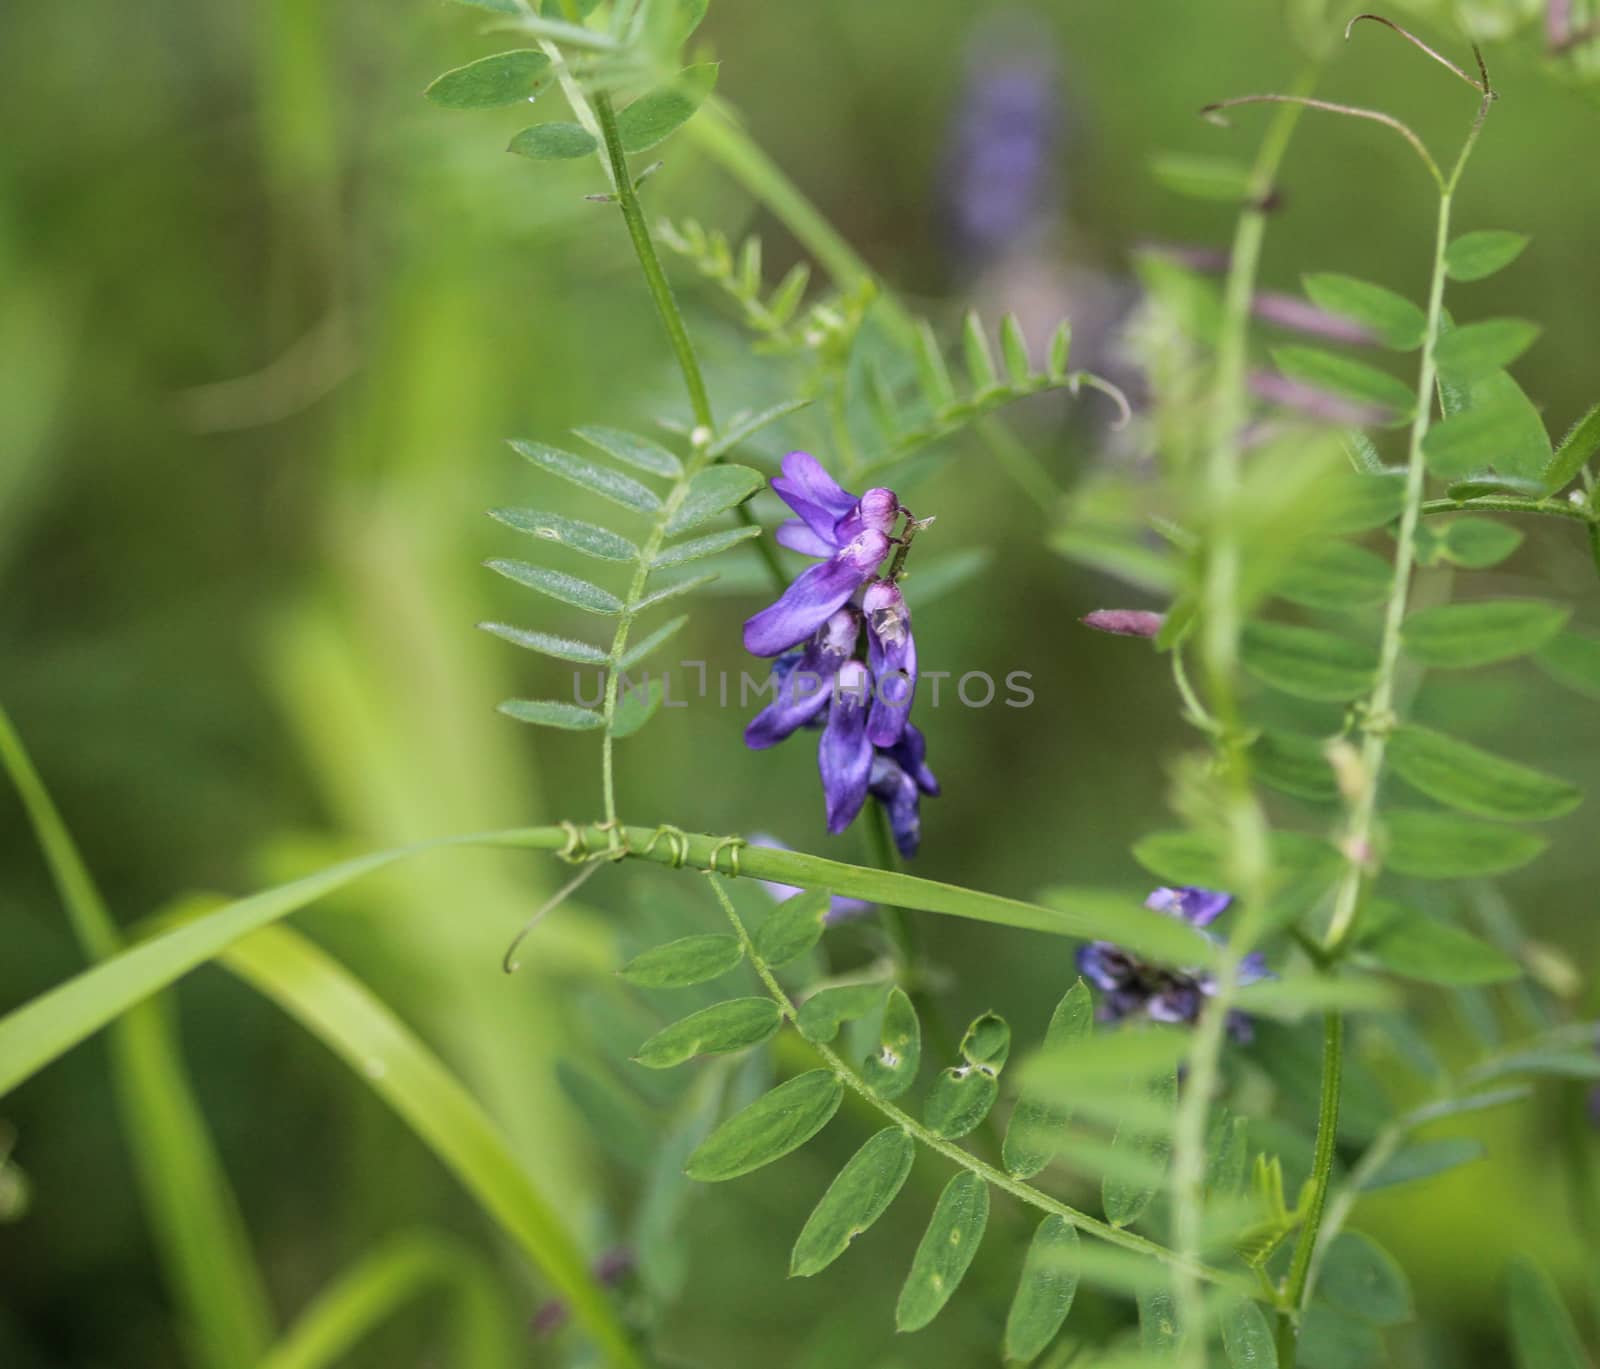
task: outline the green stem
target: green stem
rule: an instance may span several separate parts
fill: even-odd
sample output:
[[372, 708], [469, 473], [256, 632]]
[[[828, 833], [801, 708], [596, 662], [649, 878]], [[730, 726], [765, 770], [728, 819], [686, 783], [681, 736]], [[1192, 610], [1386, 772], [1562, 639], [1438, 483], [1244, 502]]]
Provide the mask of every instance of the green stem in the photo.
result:
[[[1210, 524], [1200, 590], [1200, 645], [1212, 710], [1219, 726], [1216, 740], [1224, 797], [1221, 821], [1227, 836], [1230, 877], [1241, 908], [1215, 977], [1215, 993], [1197, 1024], [1188, 1057], [1187, 1077], [1175, 1120], [1171, 1180], [1176, 1250], [1186, 1263], [1174, 1266], [1173, 1289], [1182, 1334], [1178, 1363], [1200, 1369], [1206, 1364], [1203, 1289], [1186, 1266], [1203, 1249], [1205, 1150], [1212, 1096], [1217, 1087], [1230, 1003], [1237, 986], [1237, 964], [1261, 928], [1270, 869], [1267, 820], [1251, 789], [1248, 760], [1235, 692], [1242, 625], [1240, 602], [1241, 551], [1236, 524], [1242, 465], [1241, 433], [1245, 423], [1248, 333], [1266, 225], [1265, 209], [1303, 106], [1287, 102], [1276, 110], [1253, 167], [1247, 205], [1239, 219], [1232, 247], [1217, 354], [1203, 494]], [[1297, 89], [1309, 91], [1316, 73], [1308, 70]]]
[[1331, 1012], [1324, 1016], [1324, 1042], [1318, 1125], [1309, 1192], [1301, 1216], [1302, 1224], [1292, 1257], [1284, 1295], [1285, 1306], [1278, 1314], [1279, 1369], [1293, 1369], [1296, 1355], [1296, 1323], [1309, 1286], [1310, 1272], [1328, 1196], [1335, 1156], [1342, 1076], [1344, 1023], [1341, 1013]]
[[1444, 514], [1479, 512], [1521, 513], [1562, 517], [1583, 523], [1592, 528], [1596, 525], [1594, 516], [1582, 506], [1557, 499], [1538, 499], [1509, 496], [1486, 496], [1463, 501], [1446, 498], [1424, 500], [1418, 509], [1421, 516]]
[[[1062, 1218], [1075, 1227], [1112, 1245], [1173, 1265], [1181, 1259], [1175, 1253], [1139, 1235], [1096, 1219], [984, 1162], [953, 1141], [933, 1133], [906, 1112], [878, 1096], [832, 1048], [822, 1042], [808, 1041], [813, 1050], [844, 1084], [923, 1145], [1030, 1206]], [[756, 971], [785, 1018], [796, 1024], [798, 1020], [797, 1008], [759, 954], [716, 873], [706, 871], [708, 881]], [[1196, 1260], [1189, 1265], [1195, 1278], [1253, 1293], [1255, 1288], [1233, 1274], [1209, 1267]]]

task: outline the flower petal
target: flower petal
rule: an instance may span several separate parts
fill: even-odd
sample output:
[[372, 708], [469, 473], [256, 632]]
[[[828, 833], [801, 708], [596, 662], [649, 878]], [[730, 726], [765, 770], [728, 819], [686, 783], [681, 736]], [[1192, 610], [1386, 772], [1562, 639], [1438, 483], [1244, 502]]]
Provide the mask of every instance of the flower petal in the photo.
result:
[[779, 544], [806, 556], [825, 558], [832, 556], [838, 548], [838, 543], [831, 538], [824, 539], [801, 519], [792, 519], [780, 524], [775, 532], [775, 539]]
[[913, 778], [922, 792], [930, 796], [938, 796], [941, 792], [939, 783], [926, 762], [926, 740], [924, 734], [913, 724], [906, 722], [900, 741], [886, 752], [897, 764]]
[[796, 730], [813, 720], [826, 707], [841, 666], [854, 652], [860, 625], [859, 615], [851, 608], [842, 608], [833, 615], [802, 652], [786, 654], [774, 662], [772, 673], [775, 683], [773, 701], [758, 713], [745, 730], [745, 743], [752, 749], [766, 749], [784, 740]]
[[824, 790], [828, 832], [838, 834], [847, 828], [863, 806], [868, 790], [874, 752], [865, 735], [870, 679], [864, 665], [850, 660], [839, 673], [838, 683], [818, 750], [819, 769]]
[[920, 842], [921, 831], [920, 814], [920, 791], [915, 781], [896, 763], [883, 752], [873, 758], [869, 787], [872, 794], [884, 805], [897, 848], [908, 859], [916, 855]]
[[868, 627], [868, 661], [874, 677], [874, 697], [868, 724], [868, 737], [875, 746], [887, 748], [898, 743], [905, 729], [916, 688], [917, 660], [908, 607], [899, 588], [888, 581], [877, 581], [868, 587], [862, 604]]
[[771, 481], [772, 488], [821, 538], [835, 543], [834, 526], [856, 506], [857, 498], [839, 486], [815, 458], [806, 452], [796, 451], [785, 456], [782, 465], [782, 474]]
[[1120, 989], [1134, 974], [1132, 963], [1126, 952], [1114, 944], [1106, 941], [1095, 941], [1080, 947], [1077, 953], [1077, 967], [1086, 980], [1101, 990], [1110, 991]]
[[1229, 907], [1232, 901], [1232, 894], [1191, 886], [1174, 888], [1160, 887], [1148, 897], [1145, 904], [1147, 908], [1174, 916], [1196, 927], [1208, 926]]
[[743, 639], [747, 650], [758, 656], [775, 656], [810, 636], [847, 602], [888, 552], [888, 540], [881, 533], [865, 532], [828, 561], [809, 567], [787, 588], [777, 602], [746, 620]]

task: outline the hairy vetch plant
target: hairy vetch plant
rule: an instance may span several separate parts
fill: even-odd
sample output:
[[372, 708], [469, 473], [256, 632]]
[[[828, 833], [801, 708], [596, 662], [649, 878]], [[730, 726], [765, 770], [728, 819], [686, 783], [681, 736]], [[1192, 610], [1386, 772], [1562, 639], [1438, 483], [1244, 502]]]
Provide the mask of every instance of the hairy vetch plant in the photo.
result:
[[[595, 734], [589, 796], [567, 792], [547, 823], [366, 855], [241, 900], [182, 907], [123, 944], [16, 737], [0, 718], [0, 739], [93, 966], [0, 1020], [0, 1089], [10, 1090], [102, 1026], [115, 1026], [133, 1078], [185, 1123], [205, 1184], [165, 1200], [170, 1277], [203, 1332], [196, 1362], [308, 1366], [356, 1302], [361, 1269], [276, 1345], [229, 1195], [148, 998], [215, 959], [335, 1048], [451, 1170], [532, 1265], [548, 1295], [535, 1325], [564, 1363], [676, 1364], [658, 1334], [686, 1279], [683, 1222], [699, 1185], [738, 1181], [836, 1127], [853, 1149], [794, 1236], [789, 1274], [811, 1278], [845, 1257], [895, 1202], [927, 1220], [885, 1324], [917, 1333], [958, 1297], [987, 1300], [999, 1360], [1060, 1366], [1367, 1366], [1415, 1311], [1407, 1274], [1360, 1226], [1364, 1195], [1476, 1161], [1482, 1145], [1430, 1125], [1525, 1100], [1534, 1076], [1600, 1077], [1595, 1025], [1568, 1011], [1560, 952], [1530, 944], [1493, 880], [1536, 859], [1581, 792], [1430, 703], [1431, 677], [1531, 658], [1563, 685], [1600, 693], [1600, 644], [1567, 628], [1578, 586], [1513, 598], [1484, 596], [1471, 578], [1516, 551], [1523, 521], [1549, 520], [1600, 559], [1599, 408], [1553, 442], [1540, 408], [1510, 372], [1540, 331], [1525, 319], [1481, 317], [1471, 286], [1513, 265], [1529, 243], [1511, 228], [1457, 224], [1457, 195], [1499, 98], [1482, 54], [1459, 61], [1387, 17], [1358, 15], [1343, 37], [1393, 40], [1462, 98], [1460, 147], [1444, 158], [1396, 115], [1315, 94], [1341, 44], [1322, 3], [1292, 6], [1307, 65], [1287, 92], [1220, 95], [1202, 114], [1223, 129], [1215, 159], [1159, 158], [1161, 183], [1236, 212], [1231, 247], [1152, 248], [1138, 255], [1139, 301], [1121, 332], [1141, 398], [1072, 367], [1065, 321], [1044, 345], [970, 312], [952, 340], [882, 285], [714, 96], [718, 67], [694, 47], [706, 0], [467, 0], [496, 50], [433, 81], [427, 98], [448, 112], [565, 102], [509, 142], [530, 163], [580, 162], [620, 254], [624, 235], [682, 381], [681, 400], [643, 424], [615, 418], [515, 440], [532, 506], [492, 511], [536, 551], [488, 565], [536, 594], [526, 623], [482, 626], [536, 656], [601, 673], [597, 696], [514, 698], [501, 711], [535, 727]], [[1143, 595], [1084, 620], [1120, 644], [1050, 621], [1080, 652], [1146, 650], [1198, 740], [1177, 758], [1125, 748], [1122, 765], [1168, 770], [1175, 823], [1139, 839], [1117, 887], [1050, 886], [1028, 901], [903, 873], [922, 843], [921, 806], [960, 714], [913, 714], [922, 662], [948, 659], [936, 634], [913, 638], [920, 563], [962, 509], [924, 506], [919, 481], [953, 452], [984, 480], [1004, 471], [1040, 507], [1050, 547]], [[632, 953], [595, 993], [591, 1050], [559, 1063], [562, 1086], [629, 1181], [593, 1231], [568, 1230], [538, 1175], [441, 1061], [336, 960], [278, 923], [299, 908], [414, 852], [453, 845], [546, 851], [575, 870], [529, 928], [604, 866], [634, 860], [676, 871], [681, 910], [607, 906]], [[827, 831], [864, 819], [877, 861], [859, 865], [765, 840], [759, 792], [747, 833], [701, 835], [691, 785], [669, 821], [623, 810], [616, 778], [669, 693], [659, 655], [689, 619], [686, 603], [771, 668], [759, 711], [696, 723], [737, 728], [757, 752], [814, 730]], [[1436, 197], [1436, 229], [1409, 294], [1329, 271], [1304, 276], [1305, 299], [1257, 287], [1290, 140], [1306, 114], [1357, 121], [1402, 144]], [[1026, 930], [1061, 972], [1054, 1013], [1023, 1031], [992, 1010], [953, 1032], [945, 1022], [953, 971], [929, 962], [916, 931], [922, 913]], [[773, 283], [759, 241], [648, 210], [662, 146], [714, 159], [812, 258]], [[1117, 405], [1117, 433], [1092, 471], [1053, 472], [994, 416], [1029, 395], [1090, 390]], [[1586, 1361], [1548, 1276], [1521, 1260], [1506, 1272], [1506, 1324], [1521, 1365], [1570, 1369]], [[712, 391], [668, 266], [744, 328], [770, 405]], [[1434, 993], [1488, 1024], [1477, 1058], [1440, 1060], [1417, 1021]], [[482, 1312], [478, 1255], [390, 1251], [410, 1282], [441, 1281]], [[694, 595], [740, 557], [760, 573], [767, 604], [743, 619]], [[1404, 1064], [1385, 1088], [1355, 1047], [1365, 1021]], [[1569, 7], [1550, 6], [1552, 45], [1563, 55], [1585, 41]], [[466, 1331], [461, 1364], [522, 1362]], [[1248, 165], [1224, 156], [1258, 115], [1267, 126]], [[580, 491], [585, 517], [547, 510], [555, 481]], [[771, 439], [809, 421], [807, 448], [773, 458]], [[962, 1287], [987, 1238], [990, 1277]], [[1050, 850], [1049, 831], [993, 833]], [[762, 523], [768, 492], [787, 507], [775, 529]], [[1594, 1212], [1575, 1222], [1600, 1259]]]

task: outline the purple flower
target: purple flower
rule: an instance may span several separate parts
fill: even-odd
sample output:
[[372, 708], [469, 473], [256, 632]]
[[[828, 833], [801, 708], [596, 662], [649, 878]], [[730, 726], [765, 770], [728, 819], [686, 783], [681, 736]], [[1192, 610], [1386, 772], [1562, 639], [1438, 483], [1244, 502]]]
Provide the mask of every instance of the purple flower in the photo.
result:
[[1165, 621], [1164, 615], [1146, 610], [1120, 609], [1099, 609], [1086, 614], [1080, 621], [1086, 626], [1099, 631], [1117, 635], [1152, 638], [1158, 635]]
[[[744, 739], [753, 750], [772, 747], [803, 727], [821, 728], [818, 756], [829, 833], [838, 834], [851, 824], [870, 794], [883, 803], [898, 848], [909, 857], [920, 845], [920, 796], [938, 793], [938, 783], [926, 765], [926, 739], [908, 722], [919, 669], [909, 610], [898, 585], [877, 573], [892, 544], [909, 542], [910, 532], [891, 535], [902, 514], [914, 526], [893, 490], [874, 487], [858, 498], [838, 485], [809, 453], [792, 452], [771, 486], [797, 516], [781, 525], [776, 536], [783, 545], [819, 560], [800, 574], [775, 602], [745, 623], [744, 643], [752, 653], [777, 657], [772, 666], [773, 699], [747, 726]], [[858, 653], [865, 626], [865, 659]], [[890, 571], [897, 575], [905, 548]]]
[[[1141, 1015], [1152, 1021], [1193, 1024], [1198, 1018], [1207, 999], [1215, 994], [1215, 977], [1199, 968], [1173, 968], [1154, 965], [1109, 941], [1093, 941], [1079, 950], [1077, 960], [1080, 973], [1101, 992], [1097, 1016], [1103, 1021], [1112, 1022]], [[1183, 921], [1198, 929], [1206, 928], [1232, 904], [1232, 894], [1190, 886], [1157, 888], [1146, 901], [1146, 907]], [[1271, 976], [1260, 952], [1244, 956], [1238, 968], [1238, 984], [1246, 985]], [[1229, 1013], [1228, 1029], [1237, 1041], [1247, 1041], [1252, 1033], [1249, 1016], [1236, 1011]]]

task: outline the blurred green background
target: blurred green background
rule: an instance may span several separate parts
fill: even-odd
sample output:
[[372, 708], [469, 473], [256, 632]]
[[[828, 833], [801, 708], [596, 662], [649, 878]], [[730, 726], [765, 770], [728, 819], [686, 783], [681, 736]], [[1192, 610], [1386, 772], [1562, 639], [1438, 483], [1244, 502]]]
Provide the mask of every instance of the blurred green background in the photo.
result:
[[[599, 808], [593, 739], [537, 733], [494, 714], [499, 699], [565, 690], [564, 673], [475, 632], [484, 617], [540, 625], [545, 609], [479, 567], [484, 556], [524, 551], [480, 510], [550, 498], [502, 439], [684, 417], [679, 383], [614, 210], [588, 201], [594, 167], [533, 168], [500, 152], [523, 114], [451, 115], [418, 98], [437, 71], [494, 49], [466, 11], [427, 2], [81, 3], [0, 9], [0, 282], [0, 690], [122, 921], [131, 923], [195, 889], [238, 893], [349, 853], [435, 834], [593, 815]], [[1098, 312], [1141, 240], [1225, 244], [1230, 211], [1169, 196], [1146, 172], [1153, 151], [1249, 153], [1258, 119], [1219, 132], [1194, 116], [1209, 99], [1286, 86], [1302, 63], [1268, 0], [1079, 0], [1000, 9], [950, 0], [719, 1], [701, 35], [723, 62], [720, 92], [886, 280], [945, 321], [967, 306]], [[960, 445], [914, 492], [938, 551], [992, 547], [992, 570], [918, 616], [924, 667], [1033, 673], [1033, 708], [943, 709], [924, 721], [946, 797], [928, 803], [918, 873], [1024, 896], [1047, 882], [1137, 882], [1127, 843], [1166, 824], [1167, 763], [1184, 739], [1165, 678], [1145, 650], [1076, 629], [1088, 608], [1146, 601], [1044, 549], [1047, 522], [974, 444]], [[665, 871], [606, 871], [539, 931], [514, 978], [498, 968], [507, 939], [561, 877], [549, 860], [465, 853], [408, 865], [298, 919], [439, 1049], [484, 1100], [594, 1254], [624, 1235], [635, 1190], [555, 1084], [554, 1062], [630, 1025], [606, 979], [646, 925], [707, 917]], [[206, 969], [173, 996], [196, 1087], [282, 1318], [387, 1235], [418, 1228], [453, 1232], [498, 1261], [519, 1323], [547, 1296], [412, 1135], [333, 1058], [234, 979]], [[807, 1284], [784, 1281], [791, 1233], [868, 1123], [856, 1119], [764, 1176], [697, 1194], [685, 1218], [686, 1277], [662, 1333], [681, 1362], [717, 1366], [990, 1363], [1022, 1219], [1000, 1214], [971, 1286], [933, 1333], [895, 1346], [889, 1310], [921, 1211], [893, 1212], [864, 1248]], [[33, 1202], [0, 1236], [0, 1363], [19, 1369], [179, 1365], [183, 1349], [138, 1204], [101, 1042], [92, 1042], [0, 1104]], [[1525, 43], [1492, 52], [1503, 97], [1459, 203], [1459, 224], [1529, 231], [1535, 245], [1512, 271], [1474, 289], [1473, 307], [1536, 316], [1547, 331], [1519, 373], [1560, 431], [1597, 397], [1596, 106]], [[1494, 1284], [1511, 1249], [1536, 1251], [1582, 1296], [1584, 1259], [1557, 1164], [1572, 1099], [1552, 1087], [1530, 1106], [1461, 1123], [1489, 1143], [1489, 1160], [1430, 1185], [1368, 1200], [1356, 1219], [1406, 1261], [1431, 1328], [1390, 1337], [1396, 1364], [1501, 1365]], [[1337, 270], [1419, 292], [1432, 233], [1429, 188], [1395, 139], [1313, 118], [1297, 138], [1268, 240], [1266, 283], [1292, 289], [1303, 269]], [[708, 832], [768, 830], [798, 848], [866, 860], [860, 834], [826, 838], [809, 747], [745, 752], [741, 713], [705, 702], [663, 716], [618, 752], [624, 813]], [[1047, 214], [1020, 267], [952, 251], [950, 188], [975, 53], [998, 41], [1048, 57], [1060, 106]], [[928, 954], [952, 976], [950, 1016], [1001, 1005], [1030, 1041], [1073, 972], [1066, 944], [928, 919]], [[17, 805], [0, 794], [0, 1009], [22, 1002], [82, 965]], [[1431, 686], [1424, 709], [1473, 719], [1515, 754], [1592, 785], [1594, 712], [1525, 668], [1507, 667], [1471, 702]], [[1324, 87], [1330, 97], [1394, 108], [1436, 141], [1456, 138], [1471, 96], [1372, 31], [1339, 54]], [[1543, 862], [1506, 884], [1524, 923], [1587, 970], [1595, 956], [1592, 811], [1579, 810]], [[683, 137], [647, 193], [650, 211], [766, 235], [774, 279], [798, 249]], [[782, 371], [757, 362], [719, 303], [674, 262], [721, 410], [782, 396]], [[1593, 571], [1575, 533], [1538, 527], [1495, 585], [1574, 602], [1580, 622], [1600, 623]], [[425, 1300], [348, 1359], [360, 1365], [445, 1365], [440, 1306]], [[738, 624], [759, 602], [735, 586], [701, 600], [680, 655], [739, 671]], [[1095, 460], [1093, 439], [1042, 400], [1015, 415], [1017, 431], [1064, 485]], [[1421, 995], [1417, 1007], [1446, 1055], [1473, 1049], [1460, 1015]], [[520, 1363], [557, 1365], [572, 1347], [516, 1330]], [[1517, 1222], [1485, 1220], [1486, 1192], [1517, 1204]], [[827, 447], [802, 420], [780, 438]]]

